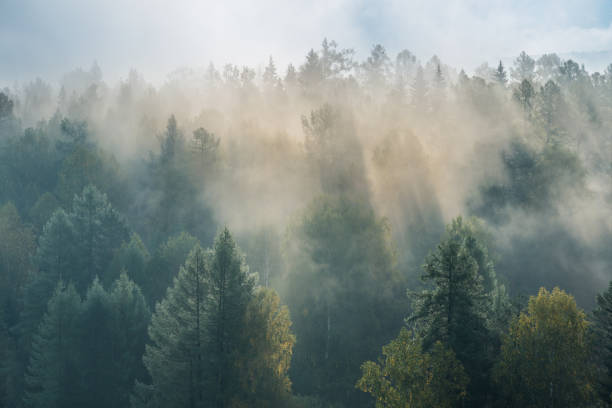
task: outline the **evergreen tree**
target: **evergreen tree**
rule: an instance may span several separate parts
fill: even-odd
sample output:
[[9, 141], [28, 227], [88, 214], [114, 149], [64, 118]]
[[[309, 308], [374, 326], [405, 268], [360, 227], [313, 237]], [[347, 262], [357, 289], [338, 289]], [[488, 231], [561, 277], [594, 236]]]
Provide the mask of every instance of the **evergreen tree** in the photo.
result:
[[107, 272], [105, 274], [105, 285], [109, 286], [111, 282], [117, 279], [121, 276], [122, 272], [126, 272], [127, 274], [137, 285], [142, 286], [148, 282], [147, 269], [151, 257], [147, 249], [138, 234], [133, 233], [129, 242], [124, 242], [119, 249], [116, 250]]
[[469, 397], [477, 407], [486, 403], [489, 392], [488, 375], [496, 342], [487, 321], [487, 313], [492, 304], [489, 293], [482, 284], [495, 287], [491, 276], [491, 267], [482, 246], [469, 225], [459, 217], [452, 222], [447, 228], [446, 234], [434, 252], [427, 257], [424, 267], [423, 281], [433, 285], [433, 288], [414, 295], [415, 300], [414, 313], [407, 319], [423, 337], [423, 347], [427, 351], [438, 341], [451, 348], [464, 366], [470, 378]]
[[203, 129], [195, 130], [191, 148], [187, 144], [173, 114], [168, 120], [165, 132], [160, 137], [160, 151], [158, 155], [151, 154], [148, 164], [148, 178], [146, 182], [152, 199], [146, 205], [142, 228], [148, 238], [147, 243], [157, 246], [170, 236], [186, 231], [196, 236], [204, 242], [212, 241], [214, 229], [211, 210], [200, 198], [206, 184], [208, 171], [216, 158], [218, 139]]
[[80, 384], [81, 378], [78, 369], [79, 332], [78, 325], [81, 307], [80, 297], [72, 285], [65, 286], [61, 281], [57, 286], [49, 302], [46, 314], [33, 340], [30, 361], [26, 375], [27, 387], [24, 398], [25, 406], [34, 408], [79, 406], [80, 398]]
[[35, 257], [38, 269], [25, 288], [24, 299], [24, 304], [18, 327], [22, 343], [29, 347], [33, 338], [31, 338], [46, 310], [48, 302], [59, 280], [69, 281], [74, 268], [73, 262], [74, 256], [74, 249], [72, 244], [74, 240], [74, 232], [70, 216], [60, 209], [54, 213], [43, 229], [43, 233], [39, 239], [39, 245]]
[[113, 355], [112, 306], [107, 292], [96, 278], [88, 290], [83, 304], [82, 311], [79, 321], [79, 327], [81, 332], [79, 348], [78, 371], [81, 376], [80, 384], [83, 390], [81, 402], [82, 406], [101, 408], [113, 406], [115, 393], [119, 390], [114, 387], [114, 379], [118, 375], [113, 364]]
[[599, 384], [598, 391], [603, 401], [610, 403], [612, 396], [612, 281], [605, 292], [597, 295], [597, 308], [593, 311], [594, 325], [593, 329], [595, 334], [596, 355], [600, 371], [598, 376]]
[[361, 70], [363, 71], [365, 86], [369, 87], [370, 93], [383, 91], [390, 74], [391, 66], [391, 62], [384, 47], [378, 44], [373, 47], [367, 60], [361, 65]]
[[528, 79], [523, 79], [520, 83], [518, 87], [514, 90], [513, 95], [515, 99], [520, 105], [526, 115], [528, 115], [533, 106], [533, 98], [535, 95], [535, 91], [531, 83]]
[[194, 247], [199, 244], [198, 239], [185, 232], [179, 234], [171, 237], [156, 250], [147, 266], [146, 274], [146, 278], [143, 284], [143, 292], [151, 308], [155, 307], [155, 304], [162, 299], [167, 289], [171, 286], [181, 267]]
[[239, 352], [245, 345], [241, 340], [247, 307], [253, 297], [254, 280], [248, 273], [248, 269], [229, 231], [226, 227], [215, 240], [210, 268], [209, 285], [209, 295], [207, 299], [207, 323], [209, 336], [208, 345], [211, 354], [210, 367], [214, 381], [212, 391], [214, 406], [221, 408], [229, 407], [230, 400], [239, 391], [239, 374], [236, 369], [235, 359]]
[[[304, 213], [300, 223], [293, 228], [285, 251], [288, 262], [287, 288], [284, 294], [293, 313], [293, 320], [297, 339], [291, 375], [297, 393], [318, 396], [331, 402], [364, 407], [368, 401], [354, 389], [354, 382], [359, 373], [359, 362], [374, 358], [381, 344], [389, 340], [401, 325], [405, 294], [405, 284], [395, 269], [395, 260], [386, 223], [375, 216], [374, 212], [361, 202], [352, 201], [344, 197], [325, 196], [313, 201]], [[313, 282], [317, 283], [316, 289], [305, 290]]]
[[514, 80], [519, 83], [525, 80], [532, 81], [534, 78], [535, 60], [528, 55], [523, 51], [522, 51], [519, 56], [515, 59], [514, 64], [514, 68], [511, 69], [511, 75]]
[[145, 345], [147, 338], [147, 329], [150, 319], [150, 312], [146, 301], [139, 287], [128, 278], [127, 274], [122, 273], [119, 278], [115, 281], [109, 294], [109, 298], [112, 316], [111, 322], [112, 348], [109, 350], [113, 366], [111, 402], [108, 406], [117, 407], [129, 407], [129, 397], [136, 379], [144, 380], [148, 377], [142, 359], [145, 349]]
[[278, 77], [276, 67], [273, 60], [270, 55], [268, 65], [266, 66], [262, 77], [264, 88], [269, 91], [275, 87], [278, 82]]
[[562, 117], [565, 111], [565, 102], [559, 86], [551, 80], [548, 80], [537, 95], [536, 103], [536, 118], [544, 132], [544, 142], [547, 144], [555, 144], [562, 140], [565, 134], [565, 130], [563, 126]]
[[507, 82], [507, 74], [501, 60], [500, 60], [497, 68], [494, 74], [495, 79], [500, 85], [505, 86]]
[[74, 230], [74, 239], [73, 246], [74, 254], [72, 274], [65, 279], [75, 283], [76, 288], [82, 292], [86, 289], [96, 276], [103, 277], [113, 256], [113, 251], [129, 238], [128, 229], [124, 220], [110, 204], [105, 194], [101, 193], [94, 187], [90, 185], [83, 189], [82, 194], [74, 199], [72, 212], [70, 216]]
[[428, 100], [428, 96], [429, 92], [427, 83], [424, 74], [423, 68], [419, 65], [417, 69], [416, 75], [413, 82], [411, 90], [411, 103], [412, 107], [421, 111], [427, 111], [429, 103]]
[[214, 398], [208, 368], [208, 361], [212, 358], [207, 341], [207, 299], [210, 295], [209, 272], [209, 259], [202, 247], [196, 246], [191, 252], [185, 264], [174, 279], [173, 285], [169, 288], [163, 300], [157, 304], [148, 331], [150, 343], [146, 345], [143, 361], [151, 380], [150, 386], [138, 381], [132, 401], [132, 406], [144, 406], [160, 408], [185, 407], [191, 408], [208, 406], [210, 399]]
[[287, 406], [291, 393], [291, 382], [288, 375], [295, 338], [291, 331], [291, 323], [288, 307], [280, 305], [280, 299], [273, 289], [260, 288], [247, 306], [242, 342], [245, 346], [239, 353], [237, 361], [241, 393], [236, 397], [244, 406], [255, 407], [276, 407], [281, 408]]

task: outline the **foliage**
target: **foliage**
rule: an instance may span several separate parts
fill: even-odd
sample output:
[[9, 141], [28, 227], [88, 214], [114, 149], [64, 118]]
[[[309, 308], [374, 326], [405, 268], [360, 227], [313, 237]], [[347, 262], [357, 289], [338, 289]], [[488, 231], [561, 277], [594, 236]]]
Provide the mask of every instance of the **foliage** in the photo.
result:
[[363, 391], [369, 393], [374, 397], [377, 408], [445, 407], [451, 408], [458, 405], [466, 397], [466, 389], [469, 379], [460, 363], [456, 358], [452, 350], [448, 349], [441, 342], [436, 342], [429, 353], [423, 351], [420, 338], [414, 336], [403, 327], [398, 337], [383, 347], [383, 356], [378, 363], [368, 361], [362, 364], [362, 376], [357, 383], [357, 387]]
[[496, 377], [506, 397], [507, 404], [518, 407], [591, 406], [594, 392], [594, 384], [593, 371], [589, 357], [590, 351], [590, 341], [587, 330], [588, 325], [584, 312], [577, 308], [574, 298], [556, 287], [551, 293], [542, 287], [537, 295], [530, 298], [527, 310], [513, 321], [502, 345], [500, 362], [496, 368]]

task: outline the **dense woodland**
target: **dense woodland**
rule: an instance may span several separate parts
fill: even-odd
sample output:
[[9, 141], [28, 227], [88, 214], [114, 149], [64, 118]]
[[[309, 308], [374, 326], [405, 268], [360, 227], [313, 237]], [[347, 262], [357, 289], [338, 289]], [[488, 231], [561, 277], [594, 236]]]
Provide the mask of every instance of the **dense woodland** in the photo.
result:
[[612, 405], [612, 64], [605, 72], [588, 73], [579, 63], [550, 54], [532, 57], [522, 52], [511, 66], [483, 64], [468, 75], [435, 57], [423, 62], [406, 49], [394, 56], [377, 44], [365, 60], [326, 39], [299, 64], [280, 68], [273, 61], [257, 68], [229, 65], [177, 70], [160, 86], [152, 86], [135, 70], [115, 84], [105, 82], [99, 65], [66, 73], [57, 84], [38, 79], [1, 90], [0, 99], [0, 407], [233, 407], [345, 408], [367, 407], [596, 407]]

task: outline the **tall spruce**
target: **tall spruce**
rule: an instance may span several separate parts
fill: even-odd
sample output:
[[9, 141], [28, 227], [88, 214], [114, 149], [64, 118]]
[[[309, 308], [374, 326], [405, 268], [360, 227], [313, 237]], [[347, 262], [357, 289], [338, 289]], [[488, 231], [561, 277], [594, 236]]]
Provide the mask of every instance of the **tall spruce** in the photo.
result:
[[445, 235], [435, 251], [428, 256], [424, 265], [423, 281], [433, 288], [414, 295], [414, 312], [407, 320], [423, 338], [423, 346], [427, 352], [438, 340], [452, 349], [465, 368], [470, 380], [468, 391], [472, 406], [481, 406], [485, 404], [490, 390], [488, 376], [492, 361], [492, 354], [495, 344], [493, 334], [487, 322], [487, 311], [491, 304], [489, 295], [483, 285], [487, 272], [482, 266], [487, 264], [476, 237], [468, 224], [460, 216], [448, 226]]
[[606, 292], [597, 295], [597, 307], [593, 312], [594, 324], [593, 328], [595, 336], [595, 345], [596, 355], [600, 372], [598, 377], [599, 381], [598, 388], [599, 393], [602, 399], [608, 403], [612, 402], [611, 400], [612, 396], [612, 283], [611, 281]]
[[157, 304], [148, 330], [150, 343], [146, 345], [143, 361], [152, 381], [150, 385], [141, 382], [137, 382], [132, 402], [132, 406], [163, 407], [188, 407], [192, 408], [208, 406], [208, 402], [206, 398], [210, 398], [210, 381], [206, 371], [207, 361], [210, 357], [207, 346], [207, 298], [210, 292], [207, 254], [198, 244], [191, 252], [184, 266], [180, 268], [179, 272], [163, 300]]
[[211, 353], [211, 366], [213, 377], [214, 406], [221, 408], [228, 407], [233, 395], [237, 393], [239, 386], [237, 380], [240, 376], [233, 361], [244, 346], [241, 335], [243, 328], [247, 307], [252, 298], [255, 283], [228, 229], [226, 227], [215, 240], [210, 268], [210, 291], [207, 299], [209, 339], [208, 343]]
[[112, 396], [113, 402], [108, 406], [119, 407], [129, 407], [129, 397], [136, 379], [142, 380], [148, 378], [142, 359], [145, 349], [145, 344], [147, 340], [147, 329], [150, 319], [150, 311], [139, 286], [129, 279], [127, 273], [122, 273], [119, 278], [115, 281], [109, 294], [112, 317], [111, 321], [112, 341], [111, 353], [114, 373], [113, 377]]
[[78, 326], [81, 307], [81, 299], [74, 287], [70, 284], [66, 287], [63, 282], [59, 282], [49, 302], [45, 316], [33, 340], [28, 369], [26, 375], [26, 382], [27, 386], [24, 398], [24, 406], [34, 408], [79, 406], [80, 398], [80, 378], [78, 368], [79, 331]]

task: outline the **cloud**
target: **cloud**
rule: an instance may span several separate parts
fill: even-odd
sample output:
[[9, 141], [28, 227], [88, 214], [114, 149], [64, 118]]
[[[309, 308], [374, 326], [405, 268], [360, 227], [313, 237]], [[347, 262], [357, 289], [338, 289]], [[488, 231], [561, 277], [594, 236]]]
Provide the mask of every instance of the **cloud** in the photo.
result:
[[3, 0], [0, 4], [0, 83], [28, 79], [38, 75], [57, 79], [64, 72], [78, 66], [87, 67], [97, 59], [108, 79], [125, 76], [132, 66], [144, 73], [147, 78], [160, 82], [170, 70], [182, 66], [204, 66], [211, 60], [219, 65], [229, 62], [254, 66], [264, 64], [270, 54], [283, 66], [290, 62], [300, 63], [308, 49], [317, 47], [324, 36], [337, 40], [341, 46], [355, 48], [363, 59], [373, 44], [382, 43], [393, 53], [407, 47], [425, 61], [434, 53], [450, 64], [472, 68], [482, 62], [516, 55], [522, 50], [535, 54], [547, 52], [596, 51], [612, 49], [612, 7], [604, 0], [529, 1], [419, 0], [412, 1], [388, 0], [379, 1], [317, 0], [282, 1], [274, 0], [255, 2], [246, 0], [209, 1], [187, 0], [123, 0], [59, 0], [52, 3], [45, 0]]

